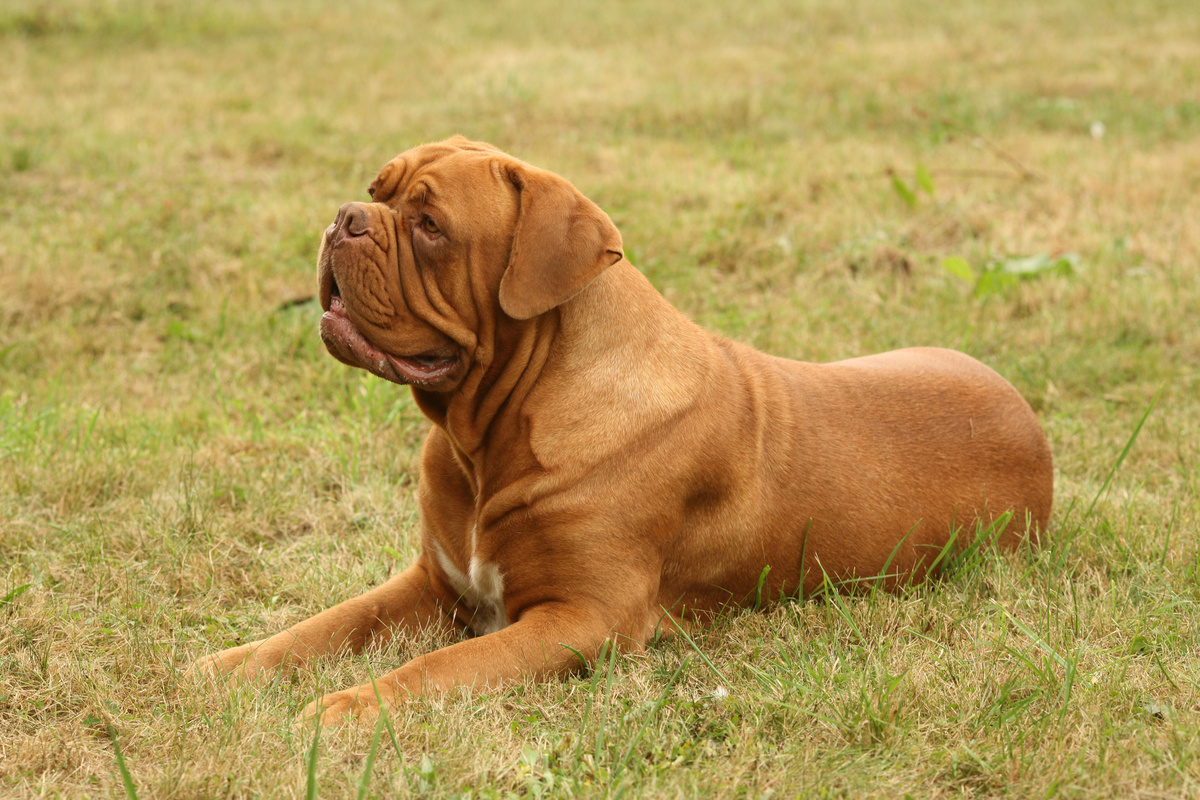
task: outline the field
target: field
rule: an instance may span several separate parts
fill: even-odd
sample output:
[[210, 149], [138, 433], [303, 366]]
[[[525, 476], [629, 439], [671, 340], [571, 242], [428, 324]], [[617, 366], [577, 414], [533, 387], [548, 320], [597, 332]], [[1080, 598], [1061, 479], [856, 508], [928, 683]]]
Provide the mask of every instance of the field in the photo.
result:
[[[744, 3], [360, 2], [6, 0], [0, 8], [0, 795], [7, 797], [903, 797], [1200, 797], [1200, 5], [1180, 2], [805, 0]], [[833, 596], [723, 617], [691, 641], [676, 638], [562, 681], [409, 702], [381, 728], [312, 729], [295, 719], [314, 694], [359, 683], [436, 644], [428, 639], [333, 662], [262, 688], [202, 689], [181, 673], [196, 656], [273, 632], [383, 580], [415, 553], [416, 450], [428, 426], [405, 390], [334, 362], [316, 337], [315, 258], [320, 232], [396, 152], [459, 132], [567, 176], [618, 222], [631, 259], [676, 306], [705, 326], [779, 355], [820, 362], [914, 344], [959, 348], [986, 362], [1018, 386], [1044, 423], [1056, 457], [1056, 503], [1049, 545], [1014, 554], [966, 556], [944, 579], [901, 595]]]

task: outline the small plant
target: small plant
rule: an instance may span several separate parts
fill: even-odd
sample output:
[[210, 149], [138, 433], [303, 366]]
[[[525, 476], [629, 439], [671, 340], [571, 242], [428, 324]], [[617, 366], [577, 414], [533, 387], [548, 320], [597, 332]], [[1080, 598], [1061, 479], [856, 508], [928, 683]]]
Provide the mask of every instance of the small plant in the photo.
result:
[[1072, 276], [1078, 271], [1080, 258], [1077, 253], [1064, 253], [1054, 256], [1039, 254], [1029, 256], [990, 260], [977, 271], [966, 259], [959, 257], [948, 257], [942, 260], [941, 265], [944, 270], [957, 277], [973, 283], [975, 297], [984, 297], [995, 294], [1003, 294], [1021, 282], [1049, 275]]
[[920, 200], [920, 193], [924, 192], [932, 198], [934, 194], [934, 184], [928, 168], [923, 164], [918, 162], [916, 165], [912, 184], [908, 183], [893, 170], [889, 170], [892, 188], [900, 199], [910, 208], [916, 208]]

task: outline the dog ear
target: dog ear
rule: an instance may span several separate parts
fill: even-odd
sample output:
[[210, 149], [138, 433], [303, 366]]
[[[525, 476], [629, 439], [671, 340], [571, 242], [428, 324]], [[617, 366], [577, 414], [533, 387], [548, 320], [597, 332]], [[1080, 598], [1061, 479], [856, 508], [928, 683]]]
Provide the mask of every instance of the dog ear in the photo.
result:
[[607, 215], [563, 178], [543, 170], [523, 165], [509, 169], [509, 177], [519, 192], [520, 206], [509, 262], [500, 284], [499, 299], [502, 310], [514, 319], [523, 320], [538, 316], [563, 303], [582, 290], [603, 271], [623, 258], [623, 245], [619, 231]]

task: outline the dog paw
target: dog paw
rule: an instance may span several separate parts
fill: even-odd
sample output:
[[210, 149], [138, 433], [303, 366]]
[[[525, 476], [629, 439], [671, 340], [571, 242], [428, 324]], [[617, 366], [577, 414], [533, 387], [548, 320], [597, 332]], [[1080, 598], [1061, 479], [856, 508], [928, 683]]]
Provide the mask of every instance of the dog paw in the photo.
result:
[[317, 717], [324, 726], [334, 726], [353, 721], [366, 726], [375, 726], [381, 712], [381, 705], [388, 710], [394, 710], [397, 704], [407, 697], [408, 693], [385, 681], [379, 681], [373, 684], [366, 684], [353, 688], [327, 694], [307, 705], [299, 718], [304, 721], [310, 721]]
[[310, 721], [315, 717], [319, 717], [320, 723], [325, 726], [337, 726], [354, 720], [366, 726], [374, 725], [380, 713], [380, 705], [371, 686], [366, 686], [327, 694], [308, 704], [300, 716], [303, 721]]
[[252, 679], [263, 672], [255, 651], [263, 644], [262, 640], [204, 656], [193, 662], [185, 671], [185, 676], [194, 680], [206, 680], [210, 681], [221, 678]]

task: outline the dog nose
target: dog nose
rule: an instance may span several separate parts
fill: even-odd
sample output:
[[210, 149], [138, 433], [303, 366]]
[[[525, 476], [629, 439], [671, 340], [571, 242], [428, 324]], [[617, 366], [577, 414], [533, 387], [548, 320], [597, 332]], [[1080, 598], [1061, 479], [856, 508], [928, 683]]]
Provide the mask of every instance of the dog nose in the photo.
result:
[[337, 222], [334, 224], [341, 227], [345, 235], [354, 237], [361, 236], [367, 233], [369, 229], [369, 219], [365, 209], [358, 203], [346, 203], [339, 209]]

